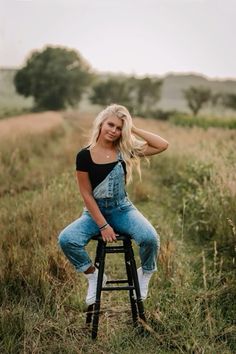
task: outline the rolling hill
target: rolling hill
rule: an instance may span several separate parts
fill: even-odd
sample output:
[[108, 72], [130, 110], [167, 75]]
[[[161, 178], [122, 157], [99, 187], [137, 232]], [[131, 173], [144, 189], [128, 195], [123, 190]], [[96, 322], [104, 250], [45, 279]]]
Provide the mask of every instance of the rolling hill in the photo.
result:
[[[231, 92], [236, 94], [236, 80], [228, 80], [211, 79], [198, 74], [169, 74], [163, 77], [157, 77], [163, 80], [162, 93], [161, 99], [159, 103], [160, 108], [168, 110], [174, 109], [186, 111], [187, 109], [186, 103], [183, 97], [182, 91], [190, 86], [200, 86], [209, 87], [214, 92], [223, 92], [221, 93]], [[10, 107], [18, 109], [31, 107], [33, 102], [31, 98], [26, 99], [16, 93], [13, 81], [16, 70], [15, 68], [0, 68], [0, 110], [7, 109]], [[123, 75], [107, 73], [100, 73], [100, 75], [104, 77], [113, 76], [117, 77]], [[89, 103], [85, 96], [84, 98], [79, 107], [85, 108]]]

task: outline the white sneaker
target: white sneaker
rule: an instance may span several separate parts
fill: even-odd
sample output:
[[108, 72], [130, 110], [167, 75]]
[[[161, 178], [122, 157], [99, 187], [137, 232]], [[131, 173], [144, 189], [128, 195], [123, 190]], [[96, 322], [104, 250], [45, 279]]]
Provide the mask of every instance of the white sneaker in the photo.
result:
[[[148, 292], [148, 288], [149, 282], [153, 273], [144, 273], [142, 269], [142, 267], [141, 267], [137, 269], [138, 278], [139, 282], [141, 296], [142, 300], [145, 300], [147, 297]], [[136, 299], [136, 296], [135, 297]]]
[[[97, 281], [98, 279], [98, 270], [96, 267], [94, 273], [86, 274], [85, 275], [88, 280], [88, 289], [86, 299], [86, 304], [88, 305], [92, 305], [96, 300]], [[102, 287], [103, 285], [104, 287], [107, 281], [107, 277], [104, 272], [103, 279]]]

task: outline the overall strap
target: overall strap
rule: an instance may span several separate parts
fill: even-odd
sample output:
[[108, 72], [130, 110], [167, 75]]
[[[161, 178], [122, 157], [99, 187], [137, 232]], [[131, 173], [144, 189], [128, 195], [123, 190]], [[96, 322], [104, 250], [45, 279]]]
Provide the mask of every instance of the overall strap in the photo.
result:
[[117, 160], [120, 162], [124, 161], [123, 160], [122, 155], [120, 151], [118, 151], [117, 154]]

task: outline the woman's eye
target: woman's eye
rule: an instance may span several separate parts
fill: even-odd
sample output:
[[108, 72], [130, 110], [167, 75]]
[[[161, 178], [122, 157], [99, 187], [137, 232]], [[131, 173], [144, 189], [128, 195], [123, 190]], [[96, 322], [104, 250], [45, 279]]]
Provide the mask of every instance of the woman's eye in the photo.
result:
[[116, 127], [115, 125], [115, 124], [111, 122], [107, 122], [107, 124], [110, 128], [114, 128], [115, 126], [118, 131], [121, 131], [123, 129], [120, 127]]

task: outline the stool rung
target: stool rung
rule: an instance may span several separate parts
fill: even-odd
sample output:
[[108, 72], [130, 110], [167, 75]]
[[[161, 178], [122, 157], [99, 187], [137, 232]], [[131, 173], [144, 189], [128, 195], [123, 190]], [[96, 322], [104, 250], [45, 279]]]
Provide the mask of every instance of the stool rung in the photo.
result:
[[116, 280], [110, 280], [106, 282], [106, 284], [121, 283], [128, 283], [128, 279], [118, 279]]
[[102, 287], [101, 291], [102, 289], [102, 291], [106, 291], [121, 290], [131, 290], [136, 288], [133, 286], [115, 286], [113, 287]]
[[107, 250], [106, 248], [106, 253], [124, 253], [125, 251], [125, 249], [124, 248], [120, 249], [114, 248], [108, 248]]
[[124, 246], [118, 246], [112, 245], [114, 246], [107, 246], [106, 245], [105, 250], [114, 249], [120, 250], [118, 249], [124, 249]]

